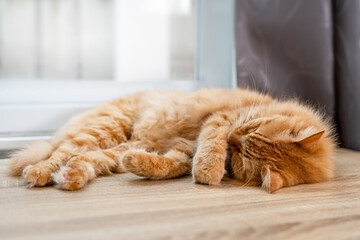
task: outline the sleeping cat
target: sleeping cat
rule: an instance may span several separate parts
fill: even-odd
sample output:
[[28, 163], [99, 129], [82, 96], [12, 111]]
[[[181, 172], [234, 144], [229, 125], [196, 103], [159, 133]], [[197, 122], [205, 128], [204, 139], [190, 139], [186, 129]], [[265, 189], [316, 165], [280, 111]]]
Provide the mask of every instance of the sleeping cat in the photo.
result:
[[14, 154], [11, 161], [10, 170], [13, 175], [23, 175], [29, 187], [39, 187], [56, 183], [61, 188], [67, 190], [75, 190], [83, 187], [98, 175], [128, 172], [151, 179], [169, 179], [192, 173], [194, 182], [206, 184], [218, 184], [226, 174], [247, 184], [261, 186], [269, 192], [273, 192], [283, 187], [304, 183], [314, 183], [328, 180], [333, 174], [332, 156], [335, 144], [330, 124], [316, 111], [295, 101], [281, 101], [256, 92], [242, 89], [225, 90], [221, 89], [205, 89], [190, 93], [184, 93], [160, 91], [141, 92], [127, 96], [105, 104], [74, 118], [61, 129], [51, 141], [38, 142]]

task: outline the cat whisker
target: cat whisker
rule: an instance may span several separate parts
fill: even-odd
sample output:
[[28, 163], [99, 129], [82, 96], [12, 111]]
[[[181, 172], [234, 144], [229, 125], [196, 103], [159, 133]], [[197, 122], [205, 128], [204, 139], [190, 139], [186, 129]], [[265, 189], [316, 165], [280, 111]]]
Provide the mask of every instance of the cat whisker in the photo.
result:
[[[237, 170], [232, 169], [232, 177], [239, 180], [239, 181], [243, 183], [239, 186], [240, 188], [244, 187], [248, 185], [255, 175], [254, 173], [255, 171], [255, 166], [252, 160], [248, 159], [244, 160], [245, 159], [242, 159], [243, 163], [241, 167], [236, 169]], [[246, 174], [245, 176], [246, 170], [246, 166], [244, 163], [244, 161], [248, 161], [251, 165], [251, 173], [250, 177], [246, 180]], [[236, 178], [238, 177], [234, 176], [240, 173], [243, 177], [244, 175], [244, 178], [240, 177], [241, 178]]]
[[240, 173], [246, 176], [245, 173], [247, 171], [246, 168], [246, 163], [249, 163], [251, 166], [251, 174], [249, 178], [247, 179], [245, 183], [240, 186], [240, 187], [244, 187], [247, 186], [254, 177], [255, 175], [255, 165], [253, 161], [254, 160], [246, 159], [242, 158], [242, 160], [243, 164], [241, 168], [237, 169], [237, 171], [234, 171], [233, 174], [238, 174], [236, 173], [242, 172]]
[[240, 187], [247, 186], [252, 179], [253, 179], [254, 175], [255, 168], [253, 163], [251, 160], [250, 163], [252, 167], [251, 175], [247, 181], [248, 182], [246, 182]]

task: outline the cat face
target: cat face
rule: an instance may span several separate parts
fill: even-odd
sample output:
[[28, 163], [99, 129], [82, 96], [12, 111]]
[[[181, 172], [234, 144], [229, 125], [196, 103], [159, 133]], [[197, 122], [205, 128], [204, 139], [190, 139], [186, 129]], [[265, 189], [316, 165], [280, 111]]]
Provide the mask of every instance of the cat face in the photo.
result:
[[231, 131], [228, 136], [228, 141], [231, 154], [230, 160], [233, 176], [249, 185], [260, 185], [271, 193], [283, 187], [304, 183], [313, 183], [328, 180], [331, 176], [332, 172], [331, 153], [332, 144], [331, 139], [327, 137], [324, 129], [317, 129], [313, 126], [309, 126], [305, 120], [298, 116], [290, 116], [276, 115], [272, 117], [261, 117], [253, 119], [245, 123]]

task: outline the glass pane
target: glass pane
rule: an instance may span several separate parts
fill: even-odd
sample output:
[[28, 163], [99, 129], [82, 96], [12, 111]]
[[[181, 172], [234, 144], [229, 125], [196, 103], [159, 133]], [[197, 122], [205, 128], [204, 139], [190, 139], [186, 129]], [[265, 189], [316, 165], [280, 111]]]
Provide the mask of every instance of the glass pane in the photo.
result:
[[16, 0], [0, 0], [0, 79], [17, 79], [72, 80], [77, 79], [127, 81], [192, 80], [194, 75], [195, 21], [194, 10], [195, 0], [37, 0], [30, 1]]

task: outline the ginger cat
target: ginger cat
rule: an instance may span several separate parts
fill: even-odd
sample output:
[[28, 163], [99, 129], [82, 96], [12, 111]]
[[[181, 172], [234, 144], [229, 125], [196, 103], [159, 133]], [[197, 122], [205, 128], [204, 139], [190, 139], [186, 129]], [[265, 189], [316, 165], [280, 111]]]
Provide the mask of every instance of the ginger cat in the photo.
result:
[[169, 179], [192, 173], [195, 182], [206, 184], [219, 184], [225, 173], [250, 185], [259, 185], [268, 191], [273, 192], [283, 187], [304, 183], [314, 183], [329, 180], [333, 173], [332, 157], [335, 143], [330, 124], [316, 111], [295, 101], [281, 101], [256, 92], [242, 89], [225, 90], [221, 89], [205, 89], [190, 93], [184, 93], [160, 91], [140, 92], [105, 104], [74, 118], [61, 129], [51, 141], [37, 142], [14, 154], [9, 168], [13, 175], [23, 175], [29, 187], [39, 187], [56, 183], [61, 188], [67, 190], [75, 190], [83, 187], [98, 175], [128, 172], [151, 179]]

